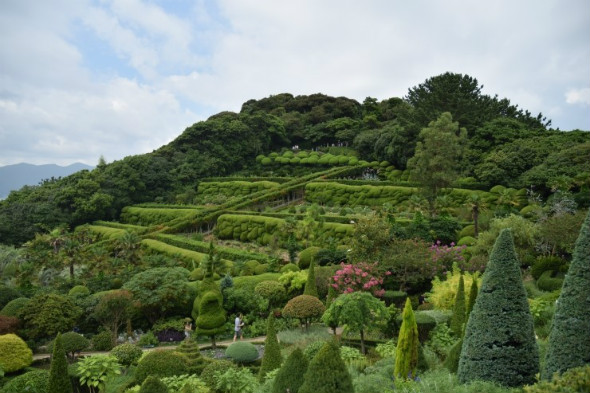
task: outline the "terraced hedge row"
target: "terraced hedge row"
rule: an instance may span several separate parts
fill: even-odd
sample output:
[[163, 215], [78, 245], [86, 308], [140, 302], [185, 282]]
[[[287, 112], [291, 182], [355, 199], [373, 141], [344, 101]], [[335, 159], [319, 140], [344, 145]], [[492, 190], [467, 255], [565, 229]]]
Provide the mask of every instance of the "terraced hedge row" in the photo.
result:
[[[186, 238], [182, 236], [166, 234], [157, 234], [155, 239], [171, 245], [190, 250], [202, 253], [208, 253], [209, 247], [209, 243]], [[267, 255], [244, 251], [238, 249], [220, 246], [216, 246], [215, 249], [221, 258], [234, 261], [241, 260], [256, 260], [262, 263], [268, 263], [269, 259]]]
[[139, 234], [143, 234], [148, 232], [150, 228], [143, 226], [135, 225], [109, 221], [100, 221], [100, 220], [93, 223], [95, 225], [113, 228], [121, 229], [125, 230]]
[[205, 178], [201, 179], [201, 182], [229, 182], [236, 181], [255, 182], [266, 181], [270, 182], [279, 183], [281, 184], [293, 180], [293, 177], [259, 177], [255, 176], [247, 177], [232, 176], [230, 177], [213, 177]]
[[[140, 243], [149, 251], [164, 254], [171, 257], [176, 258], [184, 262], [184, 264], [187, 268], [192, 269], [198, 267], [203, 260], [207, 257], [207, 254], [190, 250], [184, 248], [178, 247], [153, 239], [144, 239]], [[227, 269], [231, 269], [233, 262], [226, 259], [221, 259]]]
[[[372, 206], [379, 206], [387, 202], [395, 205], [403, 202], [407, 200], [413, 195], [418, 194], [418, 189], [414, 187], [388, 186], [379, 186], [363, 185], [359, 186], [342, 184], [335, 182], [311, 182], [306, 185], [305, 190], [305, 199], [309, 202], [332, 206], [343, 206], [347, 205], [352, 207], [361, 205]], [[491, 203], [497, 199], [495, 195], [484, 191], [460, 189], [452, 189], [448, 196], [457, 207], [467, 202], [471, 194], [476, 193], [480, 195], [486, 202]]]
[[265, 181], [250, 182], [246, 181], [228, 181], [224, 182], [200, 182], [198, 188], [198, 194], [207, 196], [214, 195], [222, 195], [230, 197], [249, 195], [256, 192], [261, 191], [269, 190], [277, 188], [280, 184], [275, 182]]
[[[227, 214], [223, 214], [217, 219], [216, 234], [220, 239], [231, 239], [243, 241], [253, 241], [265, 245], [270, 243], [273, 237], [281, 239], [284, 235], [281, 231], [284, 224], [285, 220], [277, 218], [251, 215]], [[348, 224], [332, 223], [323, 223], [322, 233], [326, 238], [331, 237], [342, 242], [346, 242], [352, 235], [353, 231], [353, 226]], [[299, 222], [298, 225], [303, 225]]]
[[198, 214], [199, 210], [195, 209], [179, 208], [147, 208], [135, 206], [128, 206], [123, 208], [120, 219], [125, 223], [139, 225], [143, 226], [160, 225], [178, 218], [189, 218]]
[[99, 225], [88, 225], [84, 227], [89, 229], [92, 233], [100, 235], [104, 238], [113, 240], [122, 237], [127, 231], [124, 229], [117, 228]]

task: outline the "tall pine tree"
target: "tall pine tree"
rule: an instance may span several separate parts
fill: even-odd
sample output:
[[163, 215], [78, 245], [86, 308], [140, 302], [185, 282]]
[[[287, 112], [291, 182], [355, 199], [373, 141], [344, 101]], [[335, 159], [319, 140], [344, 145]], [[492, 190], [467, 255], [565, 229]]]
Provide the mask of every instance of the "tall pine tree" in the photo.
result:
[[260, 381], [263, 381], [267, 373], [280, 367], [282, 360], [279, 343], [277, 337], [275, 327], [275, 316], [271, 313], [268, 318], [267, 323], [267, 328], [264, 351], [259, 376]]
[[533, 328], [533, 320], [529, 307], [520, 271], [520, 264], [517, 258], [510, 229], [503, 229], [493, 247], [483, 278], [482, 284], [466, 328], [458, 370], [459, 381], [465, 383], [476, 380], [495, 382], [504, 386], [515, 387], [535, 383], [535, 375], [539, 370], [539, 356]]
[[402, 316], [402, 324], [400, 329], [396, 351], [394, 374], [395, 379], [415, 378], [416, 374], [419, 352], [419, 339], [417, 325], [409, 297], [407, 298]]
[[558, 299], [553, 319], [551, 331], [549, 337], [549, 343], [543, 375], [543, 379], [550, 379], [555, 372], [561, 373], [571, 368], [582, 366], [590, 363], [590, 211], [581, 228], [573, 253], [573, 258], [563, 285], [561, 293]]
[[[464, 280], [463, 275], [461, 275], [459, 281], [453, 309], [453, 314], [450, 323], [450, 330], [454, 333], [456, 337], [462, 337], [464, 328], [466, 311], [465, 298], [464, 284]], [[474, 282], [477, 280], [473, 280]]]
[[319, 297], [316, 284], [315, 275], [315, 256], [311, 261], [308, 270], [308, 275], [304, 290], [304, 295], [308, 295], [313, 296], [317, 298], [319, 298]]
[[59, 332], [54, 342], [53, 350], [50, 367], [50, 372], [48, 386], [48, 391], [52, 393], [72, 393], [73, 389], [68, 372], [68, 367], [66, 355], [63, 345], [61, 335]]

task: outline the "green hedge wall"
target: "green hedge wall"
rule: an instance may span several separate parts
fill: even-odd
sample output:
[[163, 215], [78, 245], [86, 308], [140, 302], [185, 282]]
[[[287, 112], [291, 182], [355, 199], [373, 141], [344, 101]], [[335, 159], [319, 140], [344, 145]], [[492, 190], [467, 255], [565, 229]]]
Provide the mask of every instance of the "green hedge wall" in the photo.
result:
[[[222, 239], [231, 239], [243, 241], [250, 241], [265, 245], [270, 243], [272, 237], [282, 238], [281, 228], [285, 222], [285, 220], [269, 217], [250, 215], [228, 214], [223, 214], [218, 219], [215, 231], [217, 236]], [[349, 224], [331, 223], [323, 223], [322, 234], [326, 238], [331, 237], [342, 242], [346, 241], [352, 236], [353, 230], [353, 226]]]
[[280, 186], [280, 184], [275, 182], [265, 181], [250, 182], [248, 181], [227, 181], [223, 182], [201, 182], [198, 187], [198, 194], [210, 196], [211, 195], [222, 195], [235, 197], [236, 196], [244, 196], [261, 191], [274, 189]]
[[[189, 250], [184, 248], [176, 247], [154, 239], [143, 239], [141, 242], [144, 247], [149, 251], [160, 253], [177, 258], [186, 263], [185, 266], [192, 267], [197, 267], [203, 259], [207, 257], [207, 254]], [[221, 259], [227, 270], [233, 268], [233, 262], [225, 259]]]
[[122, 209], [121, 215], [121, 219], [124, 223], [144, 226], [157, 225], [161, 224], [180, 218], [188, 218], [198, 214], [199, 210], [195, 209], [177, 208], [172, 209], [170, 208], [146, 208], [134, 206], [127, 206]]
[[120, 222], [104, 221], [99, 221], [101, 220], [93, 222], [94, 225], [113, 228], [121, 229], [125, 230], [139, 234], [143, 234], [148, 232], [149, 228], [144, 226], [128, 224], [118, 223]]
[[126, 230], [107, 226], [97, 225], [88, 225], [85, 227], [93, 233], [97, 234], [109, 239], [116, 239], [122, 237], [126, 232]]
[[[308, 202], [334, 206], [356, 206], [360, 205], [375, 206], [379, 206], [387, 202], [395, 205], [403, 202], [407, 200], [413, 195], [418, 193], [418, 189], [414, 187], [391, 186], [351, 185], [343, 184], [336, 182], [309, 182], [305, 188], [305, 197]], [[458, 189], [451, 189], [448, 195], [456, 206], [461, 206], [467, 202], [471, 194], [476, 193], [480, 195], [483, 199], [490, 203], [494, 201], [496, 196], [490, 193], [476, 190]]]

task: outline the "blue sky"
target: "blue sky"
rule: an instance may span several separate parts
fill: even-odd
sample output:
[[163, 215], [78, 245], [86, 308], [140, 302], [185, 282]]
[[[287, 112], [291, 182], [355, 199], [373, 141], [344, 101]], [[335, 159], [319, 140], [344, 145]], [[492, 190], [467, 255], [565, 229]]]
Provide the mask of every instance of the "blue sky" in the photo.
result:
[[222, 110], [239, 111], [242, 102], [284, 92], [297, 95], [318, 93], [354, 98], [360, 101], [369, 96], [381, 99], [404, 96], [409, 88], [446, 71], [468, 74], [484, 85], [484, 93], [504, 97], [535, 114], [542, 111], [560, 130], [590, 129], [590, 2], [586, 0], [499, 0], [484, 2], [465, 0], [428, 0], [404, 1], [300, 0], [296, 1], [244, 0], [193, 1], [189, 0], [4, 0], [0, 2], [0, 166], [22, 162], [67, 164], [79, 162], [95, 165], [102, 154], [108, 162], [127, 156], [149, 152], [176, 138], [188, 126]]

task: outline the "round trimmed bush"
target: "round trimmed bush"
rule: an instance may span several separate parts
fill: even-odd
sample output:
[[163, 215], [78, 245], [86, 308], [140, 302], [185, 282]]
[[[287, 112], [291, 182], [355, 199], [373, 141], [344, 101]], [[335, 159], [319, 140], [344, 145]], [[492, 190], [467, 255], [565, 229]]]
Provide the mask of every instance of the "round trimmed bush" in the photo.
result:
[[291, 271], [295, 272], [300, 271], [300, 269], [297, 265], [292, 263], [289, 263], [281, 267], [280, 272], [281, 273], [283, 273]]
[[[90, 341], [80, 334], [75, 332], [67, 332], [61, 335], [62, 344], [64, 351], [69, 357], [73, 357], [76, 352], [80, 352], [90, 347]], [[53, 353], [54, 340], [48, 346], [48, 351]]]
[[309, 326], [312, 319], [320, 317], [325, 311], [325, 306], [317, 297], [308, 295], [301, 295], [289, 300], [283, 310], [283, 315], [287, 317], [299, 318], [304, 325]]
[[92, 349], [96, 351], [110, 351], [113, 347], [113, 338], [111, 332], [104, 330], [95, 335], [91, 339]]
[[49, 386], [49, 371], [45, 370], [34, 370], [18, 376], [8, 381], [0, 391], [3, 393], [21, 393], [25, 392], [30, 393], [47, 393]]
[[270, 165], [272, 163], [272, 159], [268, 157], [265, 157], [259, 162], [263, 165]]
[[464, 236], [459, 239], [457, 243], [457, 246], [471, 246], [475, 245], [476, 241], [476, 240], [474, 237], [470, 236]]
[[74, 296], [72, 297], [82, 296], [86, 296], [90, 295], [90, 291], [86, 286], [82, 285], [77, 285], [73, 287], [72, 287], [68, 293], [68, 296]]
[[167, 377], [185, 374], [188, 372], [187, 358], [183, 355], [169, 350], [153, 350], [155, 351], [148, 352], [138, 363], [135, 373], [136, 382], [141, 383], [150, 375], [158, 377]]
[[216, 374], [219, 375], [224, 373], [230, 369], [237, 369], [236, 365], [232, 362], [227, 360], [221, 359], [213, 359], [203, 370], [201, 374], [200, 379], [212, 389], [213, 392], [216, 387], [217, 379]]
[[257, 284], [255, 288], [255, 292], [264, 298], [269, 300], [269, 303], [272, 305], [280, 304], [286, 300], [286, 292], [285, 287], [281, 283], [277, 281], [267, 280], [268, 281], [263, 281]]
[[249, 363], [254, 361], [258, 359], [259, 355], [258, 351], [253, 344], [248, 342], [239, 341], [231, 344], [225, 351], [225, 355], [230, 358], [234, 361], [238, 363]]
[[6, 373], [11, 373], [27, 367], [31, 364], [33, 359], [31, 350], [21, 338], [14, 334], [0, 335], [0, 368]]
[[143, 351], [137, 345], [130, 343], [124, 343], [115, 347], [111, 350], [111, 354], [116, 357], [118, 362], [123, 366], [128, 367], [131, 365], [137, 364], [143, 353]]
[[459, 233], [458, 236], [460, 239], [465, 237], [467, 236], [474, 237], [475, 235], [475, 227], [473, 224], [465, 226]]
[[0, 312], [0, 315], [6, 316], [17, 317], [18, 311], [25, 307], [31, 299], [20, 297], [10, 301], [4, 306]]
[[166, 385], [158, 378], [154, 376], [150, 375], [145, 380], [142, 384], [139, 393], [167, 393], [168, 389]]
[[319, 250], [321, 250], [321, 248], [319, 247], [313, 246], [307, 248], [303, 250], [299, 253], [299, 258], [298, 265], [300, 269], [307, 269], [309, 266], [311, 262], [312, 258], [314, 258]]

